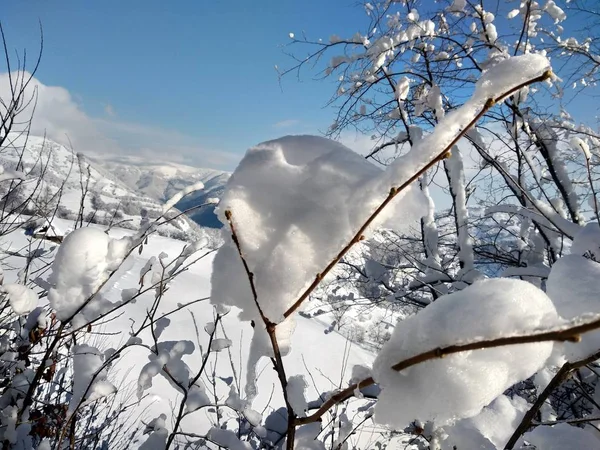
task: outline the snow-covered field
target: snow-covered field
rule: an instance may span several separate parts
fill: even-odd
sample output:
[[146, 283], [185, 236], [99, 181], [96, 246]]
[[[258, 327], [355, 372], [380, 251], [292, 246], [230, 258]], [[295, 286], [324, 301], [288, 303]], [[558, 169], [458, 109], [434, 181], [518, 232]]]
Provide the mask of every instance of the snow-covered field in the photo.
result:
[[[344, 337], [331, 329], [326, 322], [298, 316], [290, 354], [283, 358], [288, 376], [303, 374], [308, 382], [305, 393], [307, 400], [318, 400], [323, 393], [347, 386], [355, 365], [370, 366], [374, 358], [374, 354], [350, 342]], [[193, 355], [185, 355], [182, 359], [194, 373], [200, 366], [209, 341], [205, 326], [214, 321], [214, 309], [208, 300], [214, 251], [201, 248], [194, 257], [199, 259], [171, 282], [160, 303], [157, 317], [190, 302], [198, 301], [168, 316], [170, 323], [160, 336], [160, 341], [190, 342], [194, 347]], [[233, 385], [243, 396], [250, 343], [253, 331], [249, 323], [237, 319], [237, 310], [233, 309], [222, 321], [217, 332], [218, 337], [231, 340], [231, 346], [215, 354], [209, 360], [209, 369], [202, 379], [207, 387], [215, 380], [216, 403], [224, 404]], [[108, 301], [117, 302], [121, 299], [122, 291], [139, 287], [141, 271], [152, 257], [162, 257], [166, 262], [177, 257], [186, 243], [152, 234], [140, 255], [134, 251], [101, 291]], [[154, 301], [154, 291], [141, 296], [121, 310], [105, 318], [86, 335], [84, 340], [103, 351], [119, 347], [130, 339], [130, 332], [143, 322]], [[152, 378], [152, 384], [143, 394], [142, 401], [130, 411], [130, 420], [141, 415], [146, 423], [164, 413], [168, 424], [172, 422], [173, 412], [177, 410], [181, 396], [162, 375]], [[127, 349], [110, 370], [108, 378], [120, 390], [117, 394], [129, 403], [137, 399], [138, 381], [142, 368], [150, 361], [148, 350], [140, 346]], [[284, 405], [278, 380], [269, 360], [264, 358], [258, 367], [258, 394], [252, 407], [266, 417]], [[50, 251], [56, 244], [31, 240], [20, 230], [4, 238], [0, 243], [2, 250], [8, 253], [20, 252], [32, 245], [41, 245]], [[182, 424], [182, 431], [203, 434], [214, 424], [216, 415], [201, 409], [186, 417]], [[349, 442], [362, 442], [361, 447], [378, 438], [384, 429], [368, 424], [360, 433], [352, 437]], [[68, 233], [74, 223], [56, 218], [55, 226], [58, 233]], [[133, 234], [130, 230], [111, 229], [110, 236], [116, 238]], [[145, 344], [152, 345], [152, 332], [148, 329], [139, 335]], [[17, 270], [4, 269], [7, 282], [17, 280]], [[19, 267], [15, 255], [4, 260], [5, 267]], [[51, 251], [39, 264], [50, 262], [56, 251]], [[47, 269], [40, 278], [47, 279]], [[359, 405], [364, 405], [365, 401], [355, 401]], [[224, 408], [223, 415], [231, 414]], [[272, 418], [268, 423], [277, 424]], [[285, 422], [285, 413], [280, 417]]]

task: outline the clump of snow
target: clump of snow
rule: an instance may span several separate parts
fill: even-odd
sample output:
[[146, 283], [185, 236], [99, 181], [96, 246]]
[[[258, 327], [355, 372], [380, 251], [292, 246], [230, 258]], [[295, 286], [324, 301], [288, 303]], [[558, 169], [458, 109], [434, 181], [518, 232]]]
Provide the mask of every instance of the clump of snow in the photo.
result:
[[492, 279], [477, 282], [463, 290], [440, 298], [415, 315], [399, 323], [374, 363], [373, 376], [383, 390], [375, 408], [375, 420], [397, 427], [405, 426], [414, 420], [433, 421], [439, 425], [474, 416], [512, 385], [531, 376], [542, 367], [552, 351], [553, 344], [549, 342], [500, 347], [454, 354], [417, 365], [400, 372], [390, 369], [394, 364], [429, 350], [453, 344], [513, 335], [548, 326], [558, 322], [556, 310], [546, 294], [531, 284], [520, 280]]
[[254, 427], [258, 427], [260, 424], [262, 420], [262, 415], [258, 412], [257, 411], [250, 408], [246, 408], [243, 410], [243, 414], [246, 420]]
[[591, 222], [587, 224], [575, 235], [570, 251], [572, 255], [588, 256], [597, 261], [600, 261], [600, 227], [597, 222]]
[[591, 160], [592, 156], [588, 143], [582, 139], [576, 136], [571, 138], [570, 143], [570, 144], [573, 149], [581, 151], [584, 155], [587, 160]]
[[210, 335], [213, 334], [216, 328], [216, 325], [214, 321], [212, 321], [206, 323], [204, 329], [206, 333]]
[[191, 193], [200, 190], [204, 189], [204, 183], [200, 181], [186, 187], [174, 195], [164, 204], [163, 208], [163, 212], [167, 212], [177, 204], [182, 198]]
[[226, 398], [225, 404], [231, 408], [236, 411], [241, 412], [246, 408], [247, 402], [241, 398], [236, 388], [232, 384], [227, 400]]
[[107, 374], [105, 369], [103, 368], [104, 358], [103, 354], [96, 348], [86, 344], [82, 344], [74, 346], [73, 367], [73, 391], [69, 406], [69, 412], [73, 413], [80, 404], [87, 403], [112, 394], [117, 390], [107, 379]]
[[353, 423], [349, 418], [345, 411], [344, 411], [339, 414], [337, 418], [339, 429], [338, 435], [333, 443], [332, 447], [337, 449], [348, 447], [344, 445], [353, 432], [354, 427]]
[[52, 273], [49, 278], [51, 287], [48, 293], [48, 299], [59, 320], [68, 320], [89, 301], [108, 278], [111, 272], [117, 269], [128, 251], [130, 240], [126, 237], [119, 240], [109, 238], [107, 234], [97, 228], [87, 227], [78, 229], [70, 233], [59, 247], [54, 261], [52, 265]]
[[204, 387], [199, 381], [189, 389], [186, 399], [185, 404], [187, 413], [190, 413], [198, 409], [212, 404], [212, 402], [208, 396]]
[[444, 427], [444, 431], [449, 437], [443, 441], [442, 448], [448, 450], [457, 449], [487, 449], [492, 450], [504, 448], [510, 437], [521, 421], [524, 415], [530, 406], [523, 398], [516, 396], [512, 399], [504, 395], [501, 395], [474, 417], [461, 420], [449, 427]]
[[454, 146], [451, 153], [451, 157], [444, 161], [447, 171], [451, 193], [454, 198], [455, 216], [459, 249], [458, 257], [462, 268], [457, 276], [459, 280], [472, 282], [481, 276], [474, 267], [473, 243], [469, 233], [469, 215], [468, 211], [463, 158], [458, 146]]
[[440, 87], [437, 85], [433, 85], [430, 89], [428, 93], [426, 98], [426, 102], [429, 108], [435, 112], [436, 117], [438, 120], [444, 117], [445, 113], [443, 106], [443, 100]]
[[221, 447], [232, 450], [250, 450], [252, 448], [248, 442], [241, 442], [236, 433], [230, 430], [218, 428], [211, 428], [207, 436], [211, 441], [215, 443]]
[[[274, 353], [271, 344], [270, 339], [264, 326], [260, 321], [255, 323], [253, 339], [252, 339], [248, 356], [248, 367], [246, 373], [246, 382], [245, 391], [248, 399], [251, 400], [257, 395], [256, 381], [257, 373], [257, 364], [263, 356], [274, 357]], [[278, 342], [280, 354], [285, 357], [291, 350], [291, 338], [296, 326], [295, 318], [291, 316], [276, 326], [276, 337]]]
[[450, 12], [458, 13], [459, 12], [463, 12], [466, 6], [466, 0], [453, 0], [453, 3], [446, 9]]
[[490, 42], [490, 43], [494, 43], [497, 41], [498, 37], [498, 33], [496, 27], [493, 23], [486, 23], [485, 26], [486, 34]]
[[157, 339], [161, 336], [165, 329], [170, 325], [171, 321], [168, 317], [163, 317], [158, 319], [155, 323], [155, 329], [154, 334]]
[[210, 347], [211, 351], [218, 352], [228, 348], [232, 345], [232, 341], [228, 339], [224, 338], [216, 338], [212, 340]]
[[[231, 212], [244, 255], [254, 276], [260, 306], [266, 316], [273, 322], [281, 322], [286, 311], [319, 273], [335, 256], [387, 195], [391, 186], [380, 183], [383, 172], [365, 159], [337, 142], [316, 136], [288, 136], [277, 140], [264, 143], [250, 149], [230, 179], [218, 208], [218, 214], [225, 227], [226, 242], [214, 259], [211, 302], [240, 307], [242, 320], [260, 319], [241, 260], [231, 238], [225, 211]], [[393, 225], [399, 226], [417, 219], [421, 210], [418, 191], [408, 189], [373, 226], [381, 225], [383, 220], [394, 218]]]
[[[600, 313], [600, 267], [600, 263], [579, 255], [573, 254], [559, 259], [553, 266], [546, 284], [546, 292], [554, 303], [559, 314], [565, 319], [573, 319], [582, 315], [592, 313]], [[600, 331], [592, 331], [581, 336], [581, 341], [575, 344], [571, 343], [565, 343], [566, 358], [570, 360], [582, 359], [597, 351], [600, 346]]]
[[149, 433], [149, 437], [139, 448], [139, 450], [161, 450], [165, 449], [167, 437], [170, 434], [166, 428], [166, 414], [159, 414], [161, 415], [152, 420], [147, 424], [145, 432]]
[[565, 20], [567, 16], [563, 9], [558, 6], [553, 0], [548, 0], [544, 6], [544, 10], [554, 19], [555, 23], [558, 23]]
[[396, 86], [395, 92], [396, 98], [399, 101], [404, 101], [407, 99], [410, 89], [410, 80], [409, 78], [404, 76], [398, 82]]
[[289, 377], [287, 387], [288, 400], [293, 409], [294, 413], [299, 417], [303, 417], [306, 415], [306, 411], [308, 407], [308, 403], [305, 397], [305, 390], [307, 385], [303, 375], [296, 375]]
[[411, 9], [407, 16], [407, 18], [409, 21], [413, 21], [415, 22], [419, 20], [420, 16], [417, 10], [415, 9]]
[[[181, 341], [169, 341], [159, 342], [157, 347], [152, 349], [154, 351], [149, 356], [150, 361], [141, 370], [138, 380], [137, 394], [140, 399], [145, 391], [152, 386], [152, 380], [156, 375], [161, 374], [176, 390], [181, 391], [181, 386], [189, 384], [190, 370], [186, 363], [182, 360], [183, 356], [188, 355], [193, 353], [195, 346], [193, 342], [186, 340]], [[168, 375], [164, 372], [168, 370]]]
[[[320, 423], [313, 423], [300, 427], [296, 430], [294, 443], [296, 448], [304, 450], [325, 450], [326, 448], [323, 442], [322, 442], [317, 439], [319, 434], [321, 433], [321, 428]], [[344, 448], [341, 445], [340, 448]]]
[[20, 315], [28, 314], [36, 308], [39, 300], [37, 295], [33, 290], [22, 284], [10, 283], [0, 287], [0, 291], [4, 292], [7, 296], [11, 307], [15, 314]]
[[510, 19], [512, 19], [519, 15], [520, 11], [519, 9], [513, 9], [507, 14], [507, 18]]

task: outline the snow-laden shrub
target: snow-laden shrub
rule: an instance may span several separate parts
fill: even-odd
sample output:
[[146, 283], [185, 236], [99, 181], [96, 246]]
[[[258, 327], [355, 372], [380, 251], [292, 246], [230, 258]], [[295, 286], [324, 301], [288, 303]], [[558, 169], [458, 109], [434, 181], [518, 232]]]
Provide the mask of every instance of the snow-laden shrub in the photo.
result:
[[[339, 143], [322, 137], [288, 136], [251, 147], [231, 178], [218, 208], [224, 242], [215, 255], [211, 275], [211, 315], [199, 317], [191, 306], [209, 300], [176, 283], [197, 261], [211, 254], [219, 238], [211, 236], [189, 242], [172, 256], [150, 242], [159, 225], [178, 218], [170, 209], [188, 190], [167, 201], [163, 211], [140, 211], [141, 227], [133, 233], [111, 229], [84, 227], [82, 207], [69, 234], [51, 235], [15, 220], [2, 230], [6, 237], [25, 236], [27, 244], [9, 255], [24, 261], [14, 278], [0, 289], [1, 314], [0, 363], [3, 390], [0, 396], [0, 437], [5, 448], [41, 449], [58, 448], [267, 448], [308, 449], [383, 448], [400, 443], [404, 448], [592, 448], [599, 438], [593, 423], [599, 413], [595, 361], [600, 357], [597, 258], [600, 243], [595, 223], [582, 227], [597, 211], [591, 162], [595, 147], [582, 138], [568, 140], [586, 161], [592, 210], [584, 211], [579, 192], [582, 178], [574, 179], [555, 122], [541, 120], [522, 106], [534, 93], [533, 83], [554, 81], [545, 51], [537, 51], [532, 39], [542, 33], [566, 53], [589, 54], [591, 43], [559, 38], [538, 28], [543, 17], [560, 24], [567, 16], [555, 2], [526, 2], [508, 18], [523, 17], [523, 40], [507, 44], [494, 23], [496, 16], [480, 6], [457, 0], [444, 6], [405, 10], [405, 2], [366, 3], [365, 11], [377, 24], [347, 40], [334, 36], [329, 44], [345, 46], [344, 55], [333, 58], [326, 74], [351, 65], [353, 69], [339, 76], [338, 95], [353, 98], [333, 132], [374, 113], [375, 130], [385, 129], [383, 147], [395, 149], [383, 170]], [[316, 321], [330, 312], [300, 314], [323, 281], [336, 282], [338, 262], [356, 270], [345, 281], [352, 286], [321, 290], [319, 296], [333, 292], [344, 308], [366, 297], [372, 303], [410, 302], [384, 318], [379, 309], [363, 321], [341, 308], [335, 322], [324, 327]], [[472, 192], [466, 182], [467, 163], [459, 143], [467, 139], [483, 158], [480, 169], [496, 170], [484, 190], [502, 198], [510, 190], [510, 200], [484, 204], [475, 222], [467, 207]], [[333, 337], [346, 326], [384, 346], [363, 354], [376, 357], [345, 372], [351, 345], [329, 347], [323, 336]], [[511, 115], [506, 131], [518, 151], [516, 176], [504, 156], [515, 148], [491, 149], [476, 121]], [[291, 370], [299, 340], [314, 356], [343, 357], [333, 379], [326, 359], [328, 386], [321, 388], [314, 379], [322, 367]], [[147, 394], [168, 391], [171, 409], [150, 419], [126, 416], [130, 405], [144, 408]], [[450, 213], [435, 214], [432, 176], [435, 166], [443, 167], [451, 202]], [[137, 382], [133, 403], [116, 400], [123, 389], [111, 373], [120, 361], [129, 366]], [[110, 329], [122, 314], [128, 319], [126, 340], [104, 347], [101, 336], [123, 331]], [[235, 315], [253, 329], [251, 338], [229, 335], [225, 323]], [[364, 91], [388, 82], [392, 100], [376, 106], [383, 90], [370, 99]], [[443, 81], [450, 76], [452, 88], [462, 93], [474, 87], [472, 98], [456, 103]], [[406, 53], [412, 66], [398, 74], [389, 68]], [[15, 172], [2, 171], [2, 182], [27, 178], [16, 166]], [[274, 376], [268, 393], [258, 381], [267, 372]], [[127, 317], [138, 302], [145, 302], [140, 317]], [[10, 220], [30, 209], [20, 205], [5, 217]], [[133, 351], [143, 352], [144, 364], [134, 366]], [[542, 156], [536, 161], [521, 146], [535, 148]], [[194, 327], [184, 328], [180, 313], [190, 316]], [[497, 114], [494, 105], [508, 108], [509, 114]], [[537, 161], [545, 161], [547, 172], [537, 171]], [[197, 283], [206, 282], [207, 274], [195, 274]], [[455, 23], [461, 32], [451, 36], [450, 25]], [[411, 69], [422, 63], [428, 68], [418, 73]], [[393, 244], [404, 254], [389, 255]]]

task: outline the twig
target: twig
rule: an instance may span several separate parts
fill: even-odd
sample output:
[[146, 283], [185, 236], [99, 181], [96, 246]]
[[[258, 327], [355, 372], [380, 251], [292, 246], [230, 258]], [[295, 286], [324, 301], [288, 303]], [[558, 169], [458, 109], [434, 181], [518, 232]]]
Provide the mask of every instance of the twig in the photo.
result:
[[590, 363], [600, 358], [600, 351], [580, 360], [573, 362], [568, 362], [563, 365], [549, 383], [544, 390], [538, 397], [536, 401], [524, 416], [519, 425], [515, 430], [506, 445], [504, 450], [511, 450], [520, 438], [531, 425], [534, 418], [553, 391], [564, 381], [569, 378], [573, 371]]
[[231, 229], [232, 239], [237, 249], [247, 275], [255, 304], [264, 323], [274, 352], [273, 364], [276, 371], [282, 388], [282, 392], [286, 405], [288, 416], [286, 450], [293, 450], [295, 432], [296, 416], [289, 400], [287, 390], [287, 379], [276, 334], [276, 324], [271, 321], [264, 313], [259, 303], [257, 291], [254, 282], [254, 275], [250, 269], [246, 259], [244, 256], [236, 229], [233, 222], [232, 214], [230, 210], [225, 210], [225, 216]]
[[232, 214], [230, 210], [225, 211], [225, 216], [227, 220], [231, 230], [232, 235], [232, 239], [237, 249], [239, 255], [242, 262], [248, 278], [251, 290], [255, 304], [265, 325], [269, 328], [269, 325], [274, 325], [265, 315], [258, 301], [258, 296], [256, 288], [254, 282], [254, 275], [250, 269], [242, 251], [240, 242], [238, 237], [237, 232], [232, 219]]

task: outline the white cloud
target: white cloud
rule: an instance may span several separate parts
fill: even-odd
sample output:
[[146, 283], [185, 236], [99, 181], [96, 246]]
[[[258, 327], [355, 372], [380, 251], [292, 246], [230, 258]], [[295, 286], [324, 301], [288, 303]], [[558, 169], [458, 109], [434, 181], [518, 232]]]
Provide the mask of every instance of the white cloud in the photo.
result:
[[[34, 78], [27, 88], [25, 94], [26, 101], [33, 97], [35, 101], [28, 104], [20, 117], [20, 122], [24, 122], [35, 111], [31, 129], [33, 135], [45, 135], [50, 139], [65, 145], [72, 145], [75, 151], [100, 156], [107, 154], [118, 154], [142, 155], [157, 161], [173, 161], [203, 167], [231, 169], [241, 157], [241, 155], [207, 147], [195, 137], [169, 129], [118, 120], [113, 107], [109, 104], [105, 105], [104, 110], [106, 114], [105, 118], [92, 117], [86, 114], [68, 90], [62, 87], [45, 85]], [[3, 72], [0, 76], [0, 98], [6, 101], [10, 96], [9, 74]]]
[[371, 138], [370, 136], [357, 132], [345, 131], [340, 134], [339, 140], [340, 142], [357, 153], [363, 155], [367, 155], [373, 148], [377, 144]]
[[107, 116], [111, 117], [115, 117], [116, 115], [116, 113], [113, 106], [110, 104], [105, 104], [104, 106], [104, 110]]
[[273, 127], [278, 128], [288, 128], [300, 124], [300, 121], [296, 119], [286, 119], [288, 120], [283, 120], [278, 122], [273, 125]]

